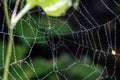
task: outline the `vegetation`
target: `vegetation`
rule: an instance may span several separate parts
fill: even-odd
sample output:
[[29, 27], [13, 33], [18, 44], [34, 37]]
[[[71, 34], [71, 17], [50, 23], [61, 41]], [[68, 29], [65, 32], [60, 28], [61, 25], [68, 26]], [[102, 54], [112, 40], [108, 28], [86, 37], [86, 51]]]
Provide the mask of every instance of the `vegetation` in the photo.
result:
[[[9, 74], [8, 76], [8, 72], [12, 72], [10, 73], [18, 80], [21, 78], [19, 76], [18, 78], [15, 72], [11, 70], [12, 68], [11, 66], [10, 68], [10, 63], [14, 62], [14, 60], [12, 56], [13, 54], [13, 33], [14, 29], [17, 29], [14, 31], [16, 31], [15, 33], [19, 35], [22, 35], [21, 30], [21, 26], [24, 26], [23, 29], [24, 36], [25, 36], [27, 40], [27, 37], [32, 37], [36, 36], [34, 33], [34, 32], [38, 32], [37, 36], [42, 36], [40, 37], [42, 38], [38, 38], [37, 41], [38, 42], [43, 44], [39, 44], [39, 46], [43, 46], [45, 48], [47, 42], [45, 38], [44, 32], [49, 25], [48, 22], [47, 16], [55, 17], [59, 17], [60, 16], [65, 15], [66, 11], [71, 7], [73, 2], [75, 3], [74, 8], [77, 8], [78, 4], [78, 0], [74, 1], [70, 0], [64, 0], [64, 2], [61, 0], [46, 0], [44, 1], [40, 0], [36, 0], [36, 2], [33, 0], [27, 0], [26, 3], [25, 7], [17, 14], [17, 9], [19, 1], [19, 0], [16, 1], [16, 5], [14, 9], [13, 14], [11, 15], [8, 14], [7, 4], [6, 0], [4, 0], [4, 12], [6, 19], [6, 21], [8, 28], [9, 37], [8, 44], [6, 42], [5, 45], [6, 47], [4, 48], [7, 54], [6, 53], [4, 73], [0, 73], [3, 74], [3, 80], [8, 80]], [[83, 57], [81, 63], [75, 65], [70, 68], [67, 72], [67, 74], [71, 77], [68, 77], [72, 80], [73, 78], [77, 78], [79, 80], [87, 78], [85, 79], [87, 80], [94, 80], [99, 77], [100, 73], [100, 67], [92, 68], [94, 67], [90, 66], [91, 62], [87, 62], [85, 63], [87, 64], [83, 64], [82, 61], [85, 62]], [[50, 71], [52, 70], [53, 66], [52, 60], [50, 61], [45, 59], [41, 57], [42, 58], [35, 57], [32, 62], [34, 64], [37, 75], [41, 75], [39, 76], [46, 74]], [[64, 22], [64, 19], [61, 19], [62, 22], [56, 21], [55, 18], [52, 20], [50, 20], [52, 24], [57, 24], [55, 28], [54, 26], [54, 29], [50, 29], [53, 37], [60, 35], [65, 35], [63, 34], [71, 33], [72, 27], [69, 23], [68, 21]], [[23, 38], [19, 38], [20, 44], [18, 43], [14, 44], [15, 45], [14, 47], [16, 54], [17, 52], [16, 56], [17, 60], [23, 59], [26, 56], [29, 49], [28, 46]], [[28, 17], [24, 15], [28, 12], [28, 11], [32, 9], [37, 6], [38, 6], [43, 9], [43, 11], [47, 14], [43, 16], [42, 15], [41, 20], [44, 22], [39, 22], [37, 17], [39, 16], [33, 14], [31, 15], [32, 19], [31, 18], [28, 25], [28, 23], [23, 21], [21, 25], [19, 21], [22, 17], [22, 19], [26, 19]], [[57, 61], [55, 62], [58, 64], [58, 68], [61, 69], [63, 69], [63, 72], [67, 71], [63, 68], [66, 68], [72, 64], [71, 62], [73, 62], [72, 57], [71, 58], [68, 54], [70, 53], [62, 53], [61, 56], [59, 56]], [[22, 67], [27, 75], [28, 78], [31, 79], [35, 78], [36, 76], [33, 71], [32, 69], [31, 71], [28, 65], [22, 65]], [[23, 79], [25, 78], [23, 71], [19, 70], [20, 67], [16, 66], [18, 65], [13, 65], [13, 66]], [[55, 73], [48, 78], [48, 80], [56, 80], [57, 78], [55, 75]], [[36, 29], [37, 25], [44, 26], [44, 29], [40, 29], [38, 30]], [[28, 43], [32, 44], [34, 41], [34, 39], [28, 39]], [[0, 41], [0, 48], [2, 51], [2, 44]], [[33, 21], [38, 21], [38, 23], [37, 24]], [[39, 31], [44, 31], [43, 32], [43, 33], [39, 33]], [[57, 7], [55, 6], [59, 4], [61, 4]], [[38, 70], [41, 68], [43, 70]], [[89, 57], [88, 56], [88, 61], [89, 61]], [[0, 57], [2, 57], [1, 54]], [[88, 76], [90, 74], [92, 75]], [[1, 60], [0, 63], [2, 62]], [[10, 18], [11, 16], [11, 20]], [[32, 25], [32, 29], [31, 27]], [[1, 63], [0, 65], [2, 65]], [[94, 73], [92, 74], [90, 73]]]

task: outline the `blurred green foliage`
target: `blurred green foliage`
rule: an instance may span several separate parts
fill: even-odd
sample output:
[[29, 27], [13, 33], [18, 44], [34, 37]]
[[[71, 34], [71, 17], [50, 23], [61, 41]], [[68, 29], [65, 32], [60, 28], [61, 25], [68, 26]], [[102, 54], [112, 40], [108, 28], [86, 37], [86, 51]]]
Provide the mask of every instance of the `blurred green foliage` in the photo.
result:
[[[27, 78], [30, 80], [36, 80], [36, 77], [42, 78], [49, 73], [51, 74], [44, 80], [55, 80], [59, 79], [56, 77], [58, 77], [62, 80], [63, 78], [63, 77], [60, 73], [64, 75], [70, 80], [83, 80], [81, 79], [88, 80], [95, 80], [99, 77], [101, 72], [101, 68], [100, 66], [96, 67], [97, 66], [91, 66], [91, 62], [89, 57], [84, 57], [83, 58], [83, 59], [77, 62], [75, 60], [72, 56], [69, 55], [69, 53], [63, 53], [55, 59], [56, 65], [54, 64], [52, 58], [51, 60], [47, 60], [41, 57], [37, 57], [31, 60], [20, 62], [18, 62], [17, 61], [21, 60], [25, 60], [24, 59], [29, 51], [29, 48], [30, 46], [34, 41], [40, 43], [40, 45], [44, 44], [43, 48], [45, 45], [46, 47], [47, 41], [45, 34], [47, 34], [50, 32], [53, 37], [56, 37], [62, 35], [72, 34], [72, 27], [68, 22], [61, 18], [60, 19], [56, 18], [51, 18], [47, 16], [43, 16], [39, 17], [36, 15], [31, 15], [30, 17], [26, 16], [21, 19], [16, 26], [15, 30], [14, 30], [18, 40], [21, 42], [19, 43], [15, 43], [13, 47], [13, 50], [11, 64], [15, 62], [17, 62], [14, 64], [10, 66], [10, 71], [9, 71], [13, 77], [10, 77], [9, 80], [13, 80], [14, 78], [17, 80], [27, 80]], [[0, 55], [0, 65], [2, 68], [3, 64], [3, 59], [1, 59], [7, 55], [4, 55], [5, 52], [6, 54], [6, 49], [7, 43], [5, 42], [0, 41], [0, 53], [3, 53], [1, 54]], [[1, 76], [2, 74], [2, 70], [0, 74]], [[85, 58], [87, 62], [85, 62]], [[75, 64], [72, 66], [70, 65]], [[58, 72], [55, 71], [58, 70]], [[55, 75], [57, 74], [58, 76]], [[54, 66], [56, 67], [53, 67]]]

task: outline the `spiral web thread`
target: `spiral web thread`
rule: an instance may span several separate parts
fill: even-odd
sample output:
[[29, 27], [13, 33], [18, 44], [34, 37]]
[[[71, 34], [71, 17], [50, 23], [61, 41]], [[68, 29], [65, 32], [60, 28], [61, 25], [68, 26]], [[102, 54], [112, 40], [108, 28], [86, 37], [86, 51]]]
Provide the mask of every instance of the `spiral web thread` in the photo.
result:
[[[97, 2], [99, 3], [99, 5], [95, 4], [95, 8], [100, 10], [101, 6], [103, 10], [106, 10], [106, 13], [100, 15], [96, 17], [94, 13], [97, 13], [92, 10], [91, 12], [91, 8], [88, 7], [90, 1], [79, 1], [79, 5], [78, 9], [66, 14], [67, 17], [62, 16], [62, 19], [58, 17], [56, 18], [45, 16], [45, 13], [41, 11], [41, 10], [37, 8], [30, 11], [26, 14], [26, 18], [22, 18], [19, 23], [19, 26], [15, 26], [13, 38], [14, 36], [13, 52], [12, 57], [12, 61], [10, 64], [10, 68], [9, 75], [10, 79], [16, 80], [16, 76], [21, 80], [30, 80], [30, 75], [34, 75], [36, 79], [41, 80], [46, 80], [49, 76], [54, 75], [55, 75], [56, 79], [59, 80], [63, 79], [65, 80], [69, 80], [69, 76], [67, 76], [67, 72], [75, 66], [79, 64], [82, 64], [87, 65], [87, 63], [90, 57], [90, 64], [88, 66], [95, 68], [101, 65], [102, 63], [101, 72], [97, 80], [108, 79], [115, 80], [119, 80], [119, 72], [118, 72], [120, 60], [119, 59], [119, 50], [120, 52], [119, 44], [120, 46], [119, 39], [120, 39], [119, 34], [119, 25], [120, 21], [119, 16], [119, 11], [114, 10], [111, 6], [115, 6], [120, 9], [120, 6], [118, 2], [114, 0], [109, 1], [110, 0], [101, 0]], [[47, 73], [40, 75], [38, 75], [34, 61], [33, 52], [32, 54], [33, 49], [36, 44], [40, 45], [45, 44], [49, 50], [49, 55], [52, 55], [52, 59], [50, 59], [49, 63], [45, 63], [52, 67]], [[4, 66], [5, 61], [6, 45], [8, 33], [5, 30], [5, 18], [3, 17], [2, 19], [0, 33], [1, 39], [0, 52], [1, 62], [0, 67], [0, 71], [3, 71], [5, 64]], [[17, 58], [18, 54], [16, 50], [16, 43], [15, 38], [24, 40], [23, 41], [29, 51], [26, 53], [29, 53], [20, 59]], [[64, 62], [61, 64], [63, 68], [59, 68], [58, 59], [59, 61], [58, 56], [59, 56], [62, 49], [65, 49], [64, 53], [68, 55], [72, 58], [69, 64], [66, 66]], [[59, 31], [59, 29], [53, 33], [57, 34], [57, 40], [52, 36], [52, 32], [51, 31], [57, 27], [62, 27], [61, 26], [65, 25], [69, 31], [68, 33], [63, 33]], [[29, 28], [32, 33], [32, 36], [26, 36], [26, 34], [24, 30], [24, 24], [29, 25]], [[41, 18], [42, 16], [46, 17], [47, 21], [47, 27], [40, 25], [41, 23], [45, 21]], [[9, 0], [8, 3], [8, 8], [11, 14], [13, 10], [12, 8], [11, 10], [12, 0]], [[98, 18], [102, 17], [107, 16], [107, 14], [111, 15], [110, 18], [106, 19], [105, 18], [103, 22], [98, 19]], [[85, 77], [85, 78], [82, 79], [85, 80], [90, 76], [96, 72], [96, 70]], [[24, 5], [23, 0], [21, 2], [20, 10], [21, 9], [22, 9]], [[21, 34], [17, 34], [17, 27], [20, 27], [19, 30]], [[34, 19], [32, 15], [37, 14], [37, 19]], [[41, 50], [39, 50], [37, 54], [42, 55]], [[39, 41], [39, 39], [44, 39], [44, 37], [46, 41]], [[38, 63], [39, 67], [39, 70], [42, 71], [41, 67]], [[65, 23], [70, 22], [74, 24], [76, 25], [69, 24], [71, 23], [67, 24]], [[96, 2], [91, 0], [91, 4]], [[45, 37], [38, 35], [41, 34], [45, 36]], [[0, 75], [0, 79], [2, 79], [2, 75]], [[107, 2], [109, 2], [111, 5], [108, 5]], [[0, 7], [2, 7], [1, 4], [3, 3], [0, 3]], [[112, 65], [110, 69], [109, 66], [109, 65]], [[32, 42], [28, 41], [32, 39]], [[27, 67], [28, 71], [25, 71]], [[19, 71], [23, 73], [21, 75]], [[58, 26], [58, 22], [60, 25]], [[44, 29], [44, 31], [40, 30]], [[53, 22], [50, 21], [53, 20]], [[110, 71], [112, 68], [111, 72]]]

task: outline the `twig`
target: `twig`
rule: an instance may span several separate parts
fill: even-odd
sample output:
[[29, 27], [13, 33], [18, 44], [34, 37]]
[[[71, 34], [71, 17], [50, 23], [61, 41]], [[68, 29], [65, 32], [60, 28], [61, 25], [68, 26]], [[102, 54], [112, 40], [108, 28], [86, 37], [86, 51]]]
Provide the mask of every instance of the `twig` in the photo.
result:
[[[3, 80], [8, 80], [8, 76], [9, 66], [11, 59], [12, 51], [13, 37], [12, 38], [13, 34], [13, 29], [11, 24], [10, 21], [7, 8], [7, 5], [5, 5], [6, 4], [6, 0], [4, 0], [4, 2], [4, 6], [5, 12], [4, 10], [5, 14], [7, 22], [9, 33], [9, 38], [7, 48], [7, 52], [5, 60], [5, 66], [3, 76]], [[14, 18], [15, 14], [16, 16], [17, 9], [19, 2], [19, 0], [17, 0], [15, 8], [13, 12], [12, 18], [10, 19]]]
[[7, 54], [5, 60], [5, 65], [3, 77], [3, 80], [8, 80], [8, 74], [10, 61], [11, 56], [12, 52], [12, 47], [13, 39], [12, 35], [13, 37], [13, 30], [11, 29], [9, 29], [9, 34], [10, 32], [9, 37], [7, 49]]
[[12, 27], [10, 28], [14, 28], [17, 23], [29, 10], [33, 8], [34, 7], [29, 4], [26, 4], [22, 10], [12, 19], [11, 18], [11, 23]]
[[6, 23], [9, 28], [10, 22], [10, 18], [9, 17], [7, 5], [7, 1], [5, 0], [3, 2], [3, 8], [6, 20]]
[[13, 20], [17, 13], [17, 11], [19, 4], [20, 0], [17, 0], [16, 3], [15, 7], [14, 8], [11, 18], [11, 22]]

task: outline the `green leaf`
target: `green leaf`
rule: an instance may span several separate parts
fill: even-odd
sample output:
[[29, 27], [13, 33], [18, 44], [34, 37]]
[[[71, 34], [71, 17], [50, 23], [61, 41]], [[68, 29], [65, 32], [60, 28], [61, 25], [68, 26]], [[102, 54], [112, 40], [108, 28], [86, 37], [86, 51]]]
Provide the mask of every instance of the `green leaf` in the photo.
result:
[[38, 24], [40, 23], [37, 23], [38, 19], [38, 17], [31, 15], [31, 17], [23, 17], [24, 20], [28, 19], [28, 21], [23, 21], [19, 22], [16, 26], [16, 30], [15, 28], [16, 34], [17, 34], [22, 37], [18, 38], [25, 44], [28, 46], [29, 45], [34, 41], [35, 41], [35, 38], [37, 42], [42, 43], [46, 43], [45, 36], [44, 37], [44, 32], [40, 31], [39, 28]]
[[[24, 58], [27, 53], [28, 49], [28, 47], [23, 44], [17, 44], [15, 45], [14, 45], [11, 59], [11, 63], [15, 62], [16, 59], [17, 61]], [[3, 61], [3, 57], [1, 56], [4, 56], [4, 60], [5, 59], [7, 51], [7, 44], [6, 43], [2, 43], [0, 40], [0, 54], [1, 52], [0, 57], [1, 57], [0, 62], [0, 67], [1, 67], [3, 63], [2, 59]], [[3, 44], [4, 44], [4, 45], [3, 46]]]
[[[45, 29], [51, 28], [49, 30], [52, 34], [53, 38], [54, 37], [61, 35], [64, 35], [71, 34], [72, 30], [72, 26], [70, 25], [68, 21], [66, 21], [62, 18], [57, 19], [59, 18], [53, 18], [46, 16], [41, 16], [41, 20], [39, 20], [39, 25], [43, 26], [41, 27]], [[40, 31], [42, 31], [41, 28]]]
[[[69, 79], [67, 80], [96, 80], [100, 75], [102, 70], [100, 69], [103, 69], [99, 66], [97, 66], [93, 65], [95, 66], [90, 66], [91, 64], [91, 62], [86, 62], [85, 59], [84, 55], [83, 57], [78, 64], [76, 61], [76, 64], [73, 63], [75, 62], [74, 59], [69, 54], [65, 53], [63, 53], [60, 57], [56, 58], [58, 59], [56, 63], [59, 70], [61, 69], [65, 69], [68, 68], [71, 64], [74, 64], [73, 66], [72, 66], [68, 69], [67, 70], [67, 72], [66, 70], [68, 77], [69, 75]], [[86, 60], [90, 60], [91, 61], [88, 56], [87, 58], [86, 56]]]
[[72, 0], [73, 2], [73, 6], [76, 10], [78, 8], [79, 4], [79, 0]]
[[68, 35], [72, 33], [72, 31], [71, 26], [67, 23], [69, 22], [66, 22], [64, 23], [60, 25], [59, 25], [52, 30], [51, 31], [53, 36], [66, 35]]
[[101, 68], [99, 67], [92, 66], [85, 64], [77, 64], [72, 67], [70, 68], [72, 69], [69, 69], [68, 73], [72, 73], [69, 75], [72, 76], [74, 78], [80, 78], [77, 80], [95, 80], [100, 76], [101, 72]]
[[62, 16], [60, 15], [65, 14], [66, 10], [70, 7], [72, 6], [72, 1], [70, 0], [26, 0], [28, 4], [30, 4], [32, 6], [38, 6], [42, 8], [45, 12], [47, 15], [52, 16]]
[[[32, 60], [32, 65], [31, 62], [28, 61], [28, 64], [27, 64], [23, 62], [24, 63], [21, 62], [14, 64], [11, 66], [10, 67], [10, 71], [8, 72], [10, 72], [12, 76], [9, 76], [9, 78], [10, 80], [14, 80], [13, 77], [17, 80], [21, 80], [22, 77], [23, 80], [27, 80], [26, 77], [27, 76], [29, 80], [34, 80], [31, 78], [36, 78], [36, 72], [38, 76], [39, 74], [40, 76], [44, 74], [45, 75], [51, 71], [53, 67], [52, 64], [52, 59], [51, 62], [42, 58], [36, 58]], [[33, 67], [34, 65], [34, 69], [33, 71]], [[35, 73], [34, 71], [35, 69]]]

